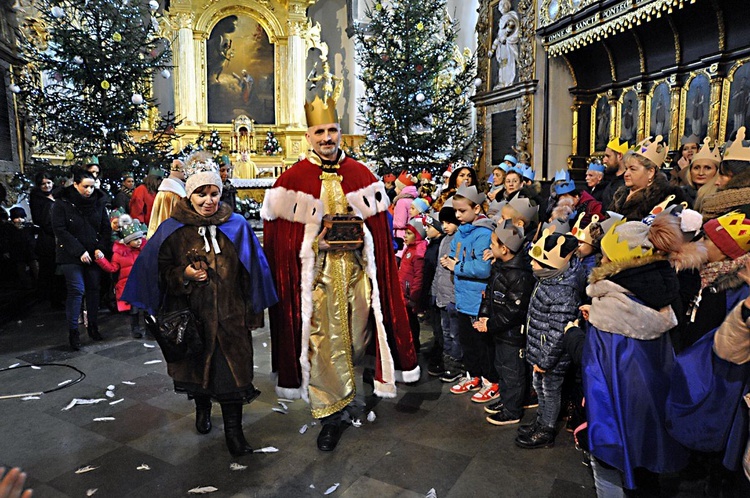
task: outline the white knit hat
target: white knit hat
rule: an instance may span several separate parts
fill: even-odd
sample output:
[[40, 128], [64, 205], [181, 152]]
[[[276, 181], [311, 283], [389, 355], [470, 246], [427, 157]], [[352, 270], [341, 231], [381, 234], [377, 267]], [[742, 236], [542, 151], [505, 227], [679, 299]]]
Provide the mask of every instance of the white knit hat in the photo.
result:
[[218, 172], [219, 168], [212, 158], [210, 154], [204, 151], [199, 151], [190, 155], [185, 162], [184, 172], [187, 178], [185, 188], [188, 199], [197, 188], [206, 185], [215, 185], [219, 190], [220, 195], [223, 189], [223, 184], [220, 176]]

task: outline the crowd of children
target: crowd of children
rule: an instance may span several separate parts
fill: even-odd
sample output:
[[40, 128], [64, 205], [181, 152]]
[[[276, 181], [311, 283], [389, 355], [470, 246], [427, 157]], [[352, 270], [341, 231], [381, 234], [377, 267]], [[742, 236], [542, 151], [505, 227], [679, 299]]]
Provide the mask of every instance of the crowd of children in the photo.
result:
[[[446, 184], [434, 200], [420, 193], [420, 178], [400, 173], [394, 207], [400, 214], [393, 236], [405, 239], [400, 274], [415, 337], [423, 311], [435, 336], [430, 350], [425, 352], [430, 375], [452, 385], [449, 391], [456, 396], [471, 392], [470, 401], [483, 404], [487, 422], [496, 426], [520, 424], [525, 408], [538, 404], [535, 417], [518, 428], [515, 444], [525, 450], [554, 446], [560, 419], [569, 418], [566, 426], [591, 463], [599, 496], [623, 496], [630, 490], [658, 494], [660, 474], [683, 472], [684, 479], [705, 479], [706, 487], [739, 496], [750, 491], [750, 486], [740, 472], [748, 436], [750, 388], [750, 150], [742, 129], [733, 143], [711, 149], [707, 141], [695, 160], [714, 163], [713, 189], [693, 211], [690, 197], [661, 170], [668, 151], [659, 138], [642, 142], [633, 149], [615, 139], [609, 142], [604, 164], [591, 162], [582, 188], [563, 169], [557, 172], [544, 199], [532, 168], [509, 155], [493, 169], [484, 190], [472, 168], [457, 165], [445, 173]], [[743, 461], [750, 480], [750, 445]]]

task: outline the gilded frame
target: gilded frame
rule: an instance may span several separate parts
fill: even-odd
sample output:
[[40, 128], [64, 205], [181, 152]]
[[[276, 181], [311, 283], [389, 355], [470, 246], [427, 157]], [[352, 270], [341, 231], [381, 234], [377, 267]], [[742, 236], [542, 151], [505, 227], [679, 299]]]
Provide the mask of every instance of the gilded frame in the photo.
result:
[[[737, 125], [736, 120], [735, 113], [730, 113], [730, 110], [735, 110], [732, 104], [736, 102], [733, 98], [736, 94], [733, 95], [735, 79], [739, 76], [742, 78], [750, 78], [750, 57], [742, 59], [739, 59], [729, 70], [726, 77], [723, 82], [720, 117], [720, 125], [718, 139], [720, 143], [724, 142], [728, 139], [738, 126], [746, 126], [750, 125], [750, 119], [745, 111], [744, 121], [741, 125]], [[745, 98], [750, 98], [750, 81], [746, 87], [748, 94]], [[730, 128], [730, 118], [734, 121]]]
[[[706, 124], [701, 124], [698, 131], [701, 133], [696, 133], [701, 139], [708, 135], [708, 124], [711, 107], [711, 77], [706, 70], [699, 70], [690, 73], [690, 77], [685, 82], [680, 91], [680, 110], [678, 122], [678, 140], [687, 135], [693, 134], [695, 126], [692, 123], [690, 131], [686, 129], [686, 121], [689, 112], [692, 115], [695, 103], [695, 99], [699, 96], [703, 96], [704, 100], [699, 104], [706, 109], [702, 110], [701, 123], [704, 119]], [[691, 87], [698, 78], [705, 78], [706, 82], [705, 93], [701, 92], [702, 95], [691, 94]], [[687, 102], [691, 98], [693, 102]]]
[[[668, 147], [670, 138], [671, 130], [673, 126], [671, 112], [671, 97], [672, 99], [671, 85], [667, 79], [662, 79], [654, 81], [646, 97], [645, 122], [647, 127], [644, 133], [644, 137], [655, 137], [661, 134]], [[657, 116], [655, 116], [654, 101], [655, 97], [657, 100], [657, 105], [663, 102], [663, 110], [665, 114], [665, 120], [660, 131], [658, 128], [658, 124], [655, 120]], [[662, 98], [663, 94], [666, 94], [666, 99]], [[657, 90], [662, 95], [657, 95]], [[664, 89], [663, 91], [658, 89]]]

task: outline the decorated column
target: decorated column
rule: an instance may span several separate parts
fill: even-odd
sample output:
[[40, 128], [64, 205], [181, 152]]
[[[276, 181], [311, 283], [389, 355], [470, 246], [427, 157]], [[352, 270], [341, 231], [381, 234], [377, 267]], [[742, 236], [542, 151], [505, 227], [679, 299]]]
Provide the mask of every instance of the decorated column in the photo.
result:
[[172, 19], [177, 28], [177, 38], [174, 53], [177, 90], [178, 98], [176, 102], [176, 114], [184, 118], [185, 125], [194, 125], [197, 120], [197, 106], [198, 98], [196, 89], [199, 87], [196, 73], [195, 54], [193, 28], [194, 14], [190, 12], [181, 12], [174, 15]]
[[290, 12], [290, 17], [288, 21], [288, 39], [287, 52], [289, 64], [286, 69], [287, 82], [289, 90], [288, 95], [289, 125], [292, 127], [305, 128], [305, 117], [304, 113], [306, 76], [305, 66], [306, 62], [305, 42], [302, 36], [304, 30], [306, 26], [306, 19], [304, 15], [300, 16], [292, 16]]

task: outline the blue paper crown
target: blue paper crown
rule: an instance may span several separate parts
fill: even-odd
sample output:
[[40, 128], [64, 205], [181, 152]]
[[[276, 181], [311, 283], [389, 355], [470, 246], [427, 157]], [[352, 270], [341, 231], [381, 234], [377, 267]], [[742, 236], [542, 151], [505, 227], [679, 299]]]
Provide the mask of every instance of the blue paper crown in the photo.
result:
[[567, 182], [571, 179], [570, 178], [569, 172], [565, 169], [561, 169], [556, 172], [553, 182], [553, 183], [560, 182]]
[[577, 189], [574, 180], [568, 180], [567, 182], [559, 184], [555, 186], [555, 190], [558, 196], [561, 195], [567, 194]]
[[523, 176], [523, 169], [517, 166], [510, 166], [506, 172], [507, 173], [514, 172], [520, 174], [518, 175]]
[[508, 161], [512, 163], [514, 165], [516, 165], [518, 161], [517, 158], [512, 155], [508, 154], [504, 156], [503, 161]]
[[511, 167], [506, 163], [503, 161], [497, 166], [505, 172], [507, 173]]
[[522, 176], [527, 179], [531, 181], [534, 181], [535, 177], [535, 172], [532, 167], [528, 166], [524, 166], [522, 169]]
[[588, 170], [597, 171], [603, 173], [605, 172], [606, 168], [603, 164], [597, 163], [593, 163], [593, 162], [588, 165]]

